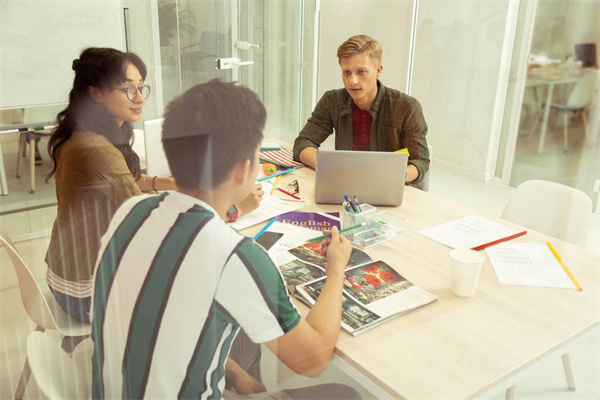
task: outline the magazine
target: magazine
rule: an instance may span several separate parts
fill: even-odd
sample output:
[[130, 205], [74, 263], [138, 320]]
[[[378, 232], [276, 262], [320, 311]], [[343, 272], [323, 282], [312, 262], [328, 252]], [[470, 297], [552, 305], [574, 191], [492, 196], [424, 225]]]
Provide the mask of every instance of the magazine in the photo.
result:
[[[372, 260], [364, 251], [353, 248], [348, 265], [344, 285], [342, 312], [342, 328], [355, 336], [372, 328], [386, 320], [423, 306], [437, 300], [436, 296], [418, 287], [406, 279], [385, 262]], [[325, 283], [326, 276], [325, 272], [326, 260], [320, 253], [320, 243], [308, 242], [284, 252], [271, 253], [273, 260], [280, 270], [291, 294], [309, 306], [312, 306], [318, 297]]]
[[340, 223], [339, 212], [324, 213], [318, 212], [287, 212], [289, 213], [282, 214], [275, 217], [275, 220], [281, 222], [290, 224], [318, 231], [328, 230], [335, 226], [340, 230]]
[[274, 150], [260, 149], [259, 156], [261, 160], [280, 166], [288, 168], [294, 167], [295, 168], [299, 168], [304, 167], [304, 164], [293, 160], [293, 151], [285, 149]]

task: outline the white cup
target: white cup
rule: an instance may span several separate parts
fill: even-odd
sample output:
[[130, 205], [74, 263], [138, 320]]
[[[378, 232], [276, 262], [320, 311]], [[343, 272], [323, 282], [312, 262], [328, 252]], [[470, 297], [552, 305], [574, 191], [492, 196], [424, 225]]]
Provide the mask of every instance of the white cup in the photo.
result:
[[452, 283], [452, 292], [459, 297], [470, 297], [474, 295], [477, 285], [482, 265], [485, 258], [484, 254], [470, 249], [457, 249], [450, 251]]

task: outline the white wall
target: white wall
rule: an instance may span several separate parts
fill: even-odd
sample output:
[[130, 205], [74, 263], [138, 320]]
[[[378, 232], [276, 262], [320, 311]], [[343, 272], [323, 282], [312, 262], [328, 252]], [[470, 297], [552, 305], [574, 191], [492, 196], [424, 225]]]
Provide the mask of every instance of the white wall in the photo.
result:
[[[381, 77], [382, 84], [401, 91], [406, 92], [412, 14], [413, 6], [413, 1], [386, 1], [370, 0], [358, 1], [322, 0], [320, 18], [319, 57], [317, 75], [318, 82], [317, 91], [317, 102], [325, 91], [343, 87], [341, 72], [336, 54], [339, 46], [350, 37], [357, 34], [366, 34], [379, 41], [383, 48], [382, 64], [384, 68]], [[333, 149], [333, 134], [323, 145], [325, 149]]]

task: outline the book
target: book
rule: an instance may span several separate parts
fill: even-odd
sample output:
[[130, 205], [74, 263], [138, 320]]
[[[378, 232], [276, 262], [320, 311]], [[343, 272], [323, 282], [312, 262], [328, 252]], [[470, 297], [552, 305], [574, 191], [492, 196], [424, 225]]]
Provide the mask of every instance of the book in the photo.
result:
[[[391, 318], [399, 316], [437, 300], [436, 296], [420, 288], [409, 281], [388, 264], [382, 261], [373, 261], [369, 255], [361, 250], [353, 248], [345, 275], [343, 294], [342, 315], [341, 327], [354, 336], [365, 332]], [[304, 243], [285, 252], [277, 251], [269, 251], [282, 274], [291, 295], [310, 306], [314, 304], [324, 286], [326, 277], [325, 271], [327, 260], [320, 253], [320, 243]]]
[[504, 243], [488, 248], [486, 252], [498, 280], [501, 284], [531, 286], [553, 288], [577, 289], [575, 285], [547, 244], [543, 243], [520, 243]]
[[293, 158], [293, 151], [285, 149], [273, 150], [259, 150], [259, 158], [264, 161], [283, 167], [288, 168], [294, 167], [295, 168], [299, 168], [304, 167], [304, 164], [296, 161]]
[[275, 220], [281, 222], [290, 224], [318, 231], [322, 231], [327, 229], [331, 229], [335, 225], [339, 230], [341, 225], [340, 223], [339, 212], [324, 213], [316, 212], [287, 212], [289, 213], [282, 214], [275, 217]]
[[422, 235], [452, 248], [464, 248], [478, 250], [524, 235], [527, 231], [520, 231], [505, 226], [478, 215], [472, 215], [421, 230], [418, 233]]

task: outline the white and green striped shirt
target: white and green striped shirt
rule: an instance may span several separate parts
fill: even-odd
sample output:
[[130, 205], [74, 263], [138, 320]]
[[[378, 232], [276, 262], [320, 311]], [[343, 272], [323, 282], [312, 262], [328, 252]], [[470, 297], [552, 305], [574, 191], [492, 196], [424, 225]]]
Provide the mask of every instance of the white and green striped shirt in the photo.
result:
[[176, 192], [166, 192], [159, 196], [136, 196], [123, 203], [114, 216], [103, 238], [95, 270], [92, 309], [94, 350], [93, 361], [93, 398], [168, 398], [221, 399], [224, 384], [225, 364], [232, 342], [241, 327], [253, 341], [259, 343], [275, 339], [294, 328], [301, 318], [291, 301], [280, 273], [262, 248], [226, 225], [209, 205], [195, 198]]

